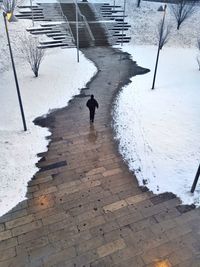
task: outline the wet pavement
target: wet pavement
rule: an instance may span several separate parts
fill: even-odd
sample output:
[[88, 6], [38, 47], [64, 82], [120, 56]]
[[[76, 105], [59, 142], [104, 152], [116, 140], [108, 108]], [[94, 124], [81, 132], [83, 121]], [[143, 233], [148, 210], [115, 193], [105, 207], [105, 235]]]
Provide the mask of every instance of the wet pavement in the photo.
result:
[[[200, 210], [190, 206], [180, 206], [180, 201], [172, 194], [163, 194], [157, 197], [144, 188], [140, 188], [135, 177], [128, 169], [117, 149], [117, 145], [114, 140], [111, 125], [111, 112], [113, 99], [121, 87], [129, 82], [131, 76], [144, 73], [146, 70], [139, 67], [131, 60], [128, 55], [110, 47], [97, 47], [83, 50], [86, 56], [94, 62], [99, 70], [95, 77], [90, 81], [80, 94], [71, 101], [68, 107], [56, 111], [45, 118], [39, 118], [35, 122], [45, 127], [49, 127], [52, 133], [48, 151], [39, 155], [44, 157], [38, 163], [40, 170], [29, 183], [27, 196], [27, 200], [20, 203], [11, 211], [0, 219], [0, 267], [33, 267], [65, 266], [70, 267], [108, 267], [112, 266], [119, 267], [154, 267], [200, 267]], [[90, 94], [94, 94], [100, 106], [96, 114], [94, 125], [89, 123], [89, 114], [86, 104]]]

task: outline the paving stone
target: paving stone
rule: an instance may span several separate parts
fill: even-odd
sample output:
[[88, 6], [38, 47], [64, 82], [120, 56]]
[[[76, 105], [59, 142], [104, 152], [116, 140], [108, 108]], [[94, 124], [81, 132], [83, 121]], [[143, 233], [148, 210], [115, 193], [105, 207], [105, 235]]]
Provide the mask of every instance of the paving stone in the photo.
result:
[[78, 222], [80, 222], [91, 219], [98, 216], [102, 215], [103, 213], [100, 209], [96, 208], [93, 209], [89, 211], [87, 211], [81, 214], [77, 215], [76, 219], [77, 219]]
[[178, 249], [178, 248], [170, 255], [169, 256], [169, 261], [171, 262], [172, 266], [177, 265], [175, 264], [179, 264], [185, 260], [191, 259], [193, 257], [193, 253], [187, 248]]
[[2, 223], [0, 223], [0, 232], [4, 231], [5, 229], [5, 225]]
[[[145, 266], [143, 261], [141, 257], [139, 256], [132, 257], [134, 256], [130, 257], [128, 260], [126, 257], [122, 258], [119, 259], [119, 263], [115, 264], [114, 267], [137, 267], [135, 266], [139, 267], [143, 267]], [[165, 267], [167, 267], [166, 265]]]
[[53, 186], [51, 186], [47, 188], [42, 190], [39, 190], [33, 193], [33, 197], [39, 197], [40, 196], [49, 194], [57, 191], [57, 187]]
[[156, 225], [157, 225], [158, 222], [157, 222], [153, 216], [143, 219], [140, 220], [132, 223], [130, 224], [130, 228], [135, 232], [142, 230], [149, 227], [151, 228], [151, 226]]
[[102, 256], [103, 257], [104, 257], [113, 253], [116, 251], [120, 250], [126, 247], [126, 245], [123, 239], [120, 239], [116, 240], [100, 247], [98, 248], [97, 249], [97, 253], [101, 259]]
[[111, 232], [116, 229], [118, 229], [121, 227], [114, 221], [110, 222], [107, 222], [103, 224], [93, 227], [90, 230], [90, 232], [93, 236], [104, 235], [109, 232]]
[[39, 228], [36, 229], [22, 234], [18, 236], [17, 235], [17, 239], [20, 246], [23, 243], [27, 242], [31, 242], [31, 241], [36, 239], [39, 238], [43, 237], [43, 236], [48, 234], [48, 230], [47, 226]]
[[103, 176], [106, 177], [115, 175], [120, 173], [123, 171], [119, 168], [114, 168], [116, 169], [109, 170], [102, 173]]
[[14, 220], [9, 221], [5, 223], [6, 227], [6, 229], [9, 229], [14, 228], [21, 225], [27, 224], [34, 221], [34, 215], [29, 215], [25, 216], [18, 218]]
[[0, 233], [0, 241], [2, 241], [8, 239], [12, 237], [12, 234], [10, 230], [5, 231], [1, 232]]
[[36, 249], [39, 248], [46, 246], [49, 244], [49, 240], [47, 236], [42, 236], [36, 239], [30, 240], [27, 242], [22, 243], [21, 245], [17, 247], [17, 254], [21, 254], [20, 253], [22, 249], [28, 252], [32, 252], [31, 251]]
[[[115, 265], [117, 265], [121, 264], [121, 266], [124, 266], [124, 261], [125, 261], [132, 258], [132, 259], [135, 258], [135, 266], [141, 266], [141, 265], [141, 262], [143, 267], [144, 265], [143, 259], [138, 256], [138, 257], [136, 256], [142, 252], [137, 248], [132, 246], [131, 246], [127, 248], [124, 248], [112, 254], [111, 257]], [[139, 264], [140, 264], [140, 265], [136, 265], [136, 263]]]
[[67, 165], [67, 162], [65, 161], [61, 161], [51, 164], [41, 167], [39, 171], [42, 172], [50, 170], [57, 168], [59, 168]]
[[90, 176], [101, 173], [103, 173], [107, 170], [103, 167], [100, 167], [93, 169], [88, 172], [84, 175], [89, 176]]
[[105, 223], [105, 220], [103, 216], [99, 216], [94, 218], [93, 218], [89, 220], [86, 220], [82, 222], [78, 225], [77, 226], [79, 230], [80, 231], [84, 231], [84, 230], [92, 228], [92, 227], [100, 225]]
[[15, 248], [7, 248], [6, 250], [0, 251], [0, 262], [3, 261], [4, 261], [11, 258], [16, 256], [16, 252]]
[[85, 252], [96, 248], [102, 246], [104, 242], [105, 242], [103, 237], [97, 236], [99, 237], [96, 237], [92, 239], [86, 241], [79, 244], [77, 247], [78, 254], [81, 254]]
[[175, 265], [175, 267], [199, 267], [200, 265], [200, 257], [199, 259], [194, 257], [193, 258], [186, 260], [185, 260], [180, 263]]
[[154, 263], [152, 263], [144, 266], [147, 267], [163, 267], [161, 266], [168, 267], [172, 267], [172, 266], [169, 260], [167, 259], [162, 259], [160, 260], [156, 259], [152, 262]]
[[65, 220], [71, 216], [65, 212], [61, 212], [59, 213], [45, 217], [46, 218], [42, 218], [42, 221], [43, 225], [53, 224], [54, 223]]
[[139, 221], [144, 218], [143, 217], [143, 216], [141, 212], [137, 211], [133, 212], [125, 217], [123, 217], [117, 218], [117, 222], [118, 222], [120, 226], [128, 225], [135, 222]]
[[42, 222], [40, 221], [36, 221], [26, 224], [16, 227], [11, 230], [12, 231], [12, 235], [15, 236], [21, 235], [21, 234], [32, 231], [41, 227], [42, 226]]
[[192, 231], [190, 227], [188, 226], [179, 226], [177, 227], [172, 228], [167, 230], [169, 231], [166, 231], [166, 234], [169, 240], [175, 239], [175, 238], [183, 235], [186, 234], [190, 233]]
[[52, 176], [50, 175], [48, 176], [47, 174], [47, 176], [39, 178], [38, 177], [33, 179], [29, 182], [29, 184], [34, 185], [36, 185], [48, 182], [53, 180]]
[[98, 259], [90, 264], [90, 267], [108, 267], [113, 266], [113, 262], [110, 256], [106, 256], [106, 257], [99, 259]]
[[161, 261], [168, 259], [170, 254], [173, 253], [174, 249], [174, 247], [169, 245], [168, 243], [161, 245], [155, 248], [149, 250], [143, 253], [141, 256], [143, 260], [146, 265], [148, 264], [157, 262]]
[[81, 267], [85, 266], [88, 267], [90, 266], [90, 262], [93, 262], [98, 259], [98, 256], [95, 250], [92, 250], [84, 254], [76, 256], [76, 257], [69, 261], [66, 261], [66, 266], [69, 267], [79, 266]]
[[0, 242], [0, 251], [2, 250], [6, 250], [6, 249], [14, 247], [18, 244], [16, 236], [15, 238], [12, 238], [6, 239]]
[[61, 197], [64, 195], [72, 194], [78, 192], [76, 191], [81, 191], [86, 189], [90, 189], [97, 186], [101, 185], [101, 182], [97, 180], [93, 181], [89, 181], [84, 183], [82, 183], [79, 185], [74, 186], [67, 188], [64, 189], [59, 191], [58, 196]]
[[148, 199], [149, 197], [149, 195], [147, 194], [141, 194], [133, 196], [132, 196], [125, 199], [125, 201], [129, 204], [127, 205], [132, 205], [133, 203], [133, 205], [144, 200]]
[[126, 201], [125, 200], [122, 200], [115, 202], [111, 204], [104, 206], [103, 209], [105, 213], [112, 212], [113, 212], [124, 207], [128, 205]]
[[48, 260], [45, 261], [44, 266], [45, 267], [53, 266], [54, 265], [64, 260], [72, 258], [76, 256], [76, 252], [74, 247], [70, 247], [72, 248], [68, 248], [55, 254], [53, 254], [49, 255]]

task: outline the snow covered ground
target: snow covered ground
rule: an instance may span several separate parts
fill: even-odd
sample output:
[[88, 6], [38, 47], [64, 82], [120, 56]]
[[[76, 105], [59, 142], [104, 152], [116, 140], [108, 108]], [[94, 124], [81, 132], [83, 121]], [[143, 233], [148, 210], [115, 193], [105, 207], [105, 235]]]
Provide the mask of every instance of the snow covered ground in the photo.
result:
[[116, 101], [114, 116], [115, 120], [116, 136], [119, 141], [121, 154], [128, 163], [130, 169], [134, 171], [138, 179], [140, 185], [145, 185], [155, 193], [172, 192], [181, 198], [184, 204], [189, 204], [194, 203], [200, 206], [200, 185], [198, 185], [195, 194], [190, 194], [190, 189], [199, 164], [200, 156], [200, 92], [199, 88], [200, 80], [200, 73], [196, 61], [196, 56], [198, 52], [196, 45], [196, 41], [200, 34], [199, 24], [200, 22], [200, 7], [197, 7], [196, 14], [183, 24], [178, 33], [175, 27], [173, 17], [171, 16], [169, 6], [167, 10], [166, 21], [173, 25], [170, 39], [168, 44], [161, 49], [156, 81], [155, 90], [151, 90], [157, 50], [156, 41], [156, 26], [162, 17], [162, 13], [156, 11], [161, 3], [142, 2], [141, 8], [137, 9], [135, 5], [129, 1], [128, 4], [129, 21], [132, 26], [131, 33], [132, 41], [130, 45], [123, 46], [123, 50], [129, 52], [139, 65], [151, 70], [148, 74], [137, 76], [132, 78], [132, 83], [125, 87], [120, 93]]
[[[38, 78], [34, 77], [29, 65], [25, 63], [19, 54], [17, 47], [21, 35], [27, 26], [30, 26], [30, 22], [19, 20], [17, 23], [9, 24], [9, 29], [13, 43], [14, 52], [18, 77], [24, 108], [28, 130], [27, 132], [23, 132], [23, 128], [12, 70], [6, 42], [6, 36], [4, 31], [4, 27], [0, 27], [0, 50], [1, 54], [0, 69], [0, 103], [1, 107], [0, 120], [0, 212], [0, 216], [4, 214], [12, 208], [19, 202], [25, 199], [27, 188], [27, 182], [31, 179], [38, 169], [35, 166], [39, 159], [36, 153], [45, 152], [48, 141], [44, 138], [50, 134], [48, 129], [35, 126], [32, 121], [37, 117], [47, 114], [52, 109], [67, 106], [69, 100], [75, 95], [79, 93], [79, 89], [85, 86], [96, 71], [95, 66], [90, 62], [81, 53], [79, 65], [76, 61], [76, 49], [62, 49], [60, 48], [48, 50], [42, 63]], [[0, 25], [3, 25], [2, 14], [0, 14]]]

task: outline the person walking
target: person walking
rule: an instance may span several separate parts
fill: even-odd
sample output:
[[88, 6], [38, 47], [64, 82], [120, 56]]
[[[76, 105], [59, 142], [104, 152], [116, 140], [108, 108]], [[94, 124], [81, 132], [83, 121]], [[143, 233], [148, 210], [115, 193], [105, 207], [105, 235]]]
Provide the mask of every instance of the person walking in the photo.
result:
[[88, 108], [90, 112], [90, 122], [94, 123], [92, 122], [94, 122], [95, 110], [95, 109], [99, 107], [99, 105], [95, 98], [94, 99], [94, 95], [91, 95], [91, 98], [87, 101], [86, 105]]

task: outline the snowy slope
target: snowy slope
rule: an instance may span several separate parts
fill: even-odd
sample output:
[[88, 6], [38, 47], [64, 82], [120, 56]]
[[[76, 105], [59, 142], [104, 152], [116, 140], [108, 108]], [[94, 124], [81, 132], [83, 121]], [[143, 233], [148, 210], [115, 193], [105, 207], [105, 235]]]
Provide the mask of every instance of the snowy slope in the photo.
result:
[[199, 185], [194, 195], [189, 193], [200, 159], [200, 92], [199, 88], [200, 80], [200, 73], [195, 59], [198, 52], [196, 45], [196, 40], [199, 36], [200, 7], [198, 6], [195, 14], [187, 21], [182, 25], [180, 31], [177, 31], [168, 6], [166, 20], [172, 24], [172, 30], [169, 42], [162, 50], [160, 54], [155, 90], [151, 90], [152, 83], [157, 50], [157, 46], [152, 46], [157, 43], [156, 33], [157, 25], [163, 15], [157, 10], [161, 3], [142, 2], [141, 8], [136, 8], [136, 4], [129, 0], [128, 5], [129, 21], [132, 26], [131, 34], [132, 38], [131, 44], [123, 47], [123, 50], [129, 52], [139, 65], [151, 70], [147, 75], [137, 76], [132, 78], [132, 83], [122, 90], [117, 98], [114, 112], [116, 135], [120, 142], [120, 151], [124, 158], [128, 163], [130, 169], [134, 171], [138, 179], [140, 185], [145, 185], [155, 193], [172, 192], [181, 198], [184, 204], [189, 204], [194, 203], [200, 205], [200, 189]]
[[46, 147], [49, 142], [44, 138], [50, 134], [48, 130], [34, 125], [32, 121], [37, 117], [47, 114], [52, 109], [67, 106], [68, 102], [74, 95], [78, 94], [80, 89], [89, 81], [96, 71], [96, 67], [81, 54], [79, 65], [76, 61], [76, 49], [53, 49], [46, 52], [46, 55], [41, 65], [38, 78], [34, 78], [29, 66], [21, 57], [19, 53], [18, 46], [20, 43], [20, 37], [24, 34], [26, 26], [30, 26], [30, 22], [21, 20], [16, 23], [8, 25], [13, 48], [20, 89], [24, 107], [28, 130], [27, 132], [23, 132], [23, 127], [21, 119], [15, 85], [8, 52], [8, 48], [6, 44], [6, 37], [2, 20], [2, 14], [0, 14], [0, 50], [1, 54], [0, 69], [0, 103], [1, 107], [0, 120], [0, 212], [0, 216], [4, 214], [19, 202], [25, 199], [27, 188], [27, 182], [31, 179], [38, 169], [35, 166], [39, 159], [36, 155], [38, 153], [46, 151]]

